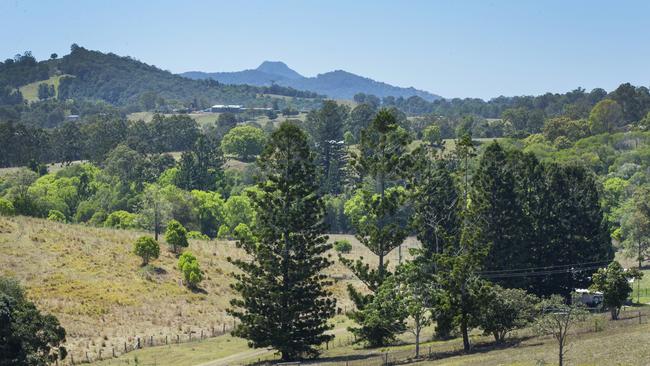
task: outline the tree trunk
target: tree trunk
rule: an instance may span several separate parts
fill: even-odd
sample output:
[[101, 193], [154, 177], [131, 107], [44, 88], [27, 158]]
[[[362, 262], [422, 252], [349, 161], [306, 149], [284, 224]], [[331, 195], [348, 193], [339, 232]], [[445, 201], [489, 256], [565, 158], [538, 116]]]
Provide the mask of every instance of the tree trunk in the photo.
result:
[[463, 312], [461, 315], [461, 323], [460, 325], [462, 334], [464, 351], [469, 352], [471, 347], [468, 335], [468, 328], [467, 315]]
[[559, 343], [559, 347], [558, 362], [559, 366], [563, 366], [563, 346], [562, 342]]
[[415, 357], [416, 359], [419, 358], [420, 350], [420, 330], [416, 325], [416, 335], [415, 333], [416, 338]]
[[616, 307], [611, 307], [610, 311], [611, 315], [611, 319], [613, 320], [617, 320], [618, 318], [618, 308]]

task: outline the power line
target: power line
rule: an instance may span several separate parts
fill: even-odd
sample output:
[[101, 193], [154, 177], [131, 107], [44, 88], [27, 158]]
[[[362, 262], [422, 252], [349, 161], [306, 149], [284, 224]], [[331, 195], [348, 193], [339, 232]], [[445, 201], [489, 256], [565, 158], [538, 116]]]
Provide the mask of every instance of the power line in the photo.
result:
[[598, 265], [607, 264], [611, 261], [594, 261], [592, 262], [586, 262], [571, 264], [555, 265], [540, 267], [533, 267], [513, 269], [502, 270], [482, 271], [478, 273], [487, 275], [509, 273], [515, 272], [530, 271], [544, 270], [563, 269], [568, 269], [585, 266], [586, 265]]

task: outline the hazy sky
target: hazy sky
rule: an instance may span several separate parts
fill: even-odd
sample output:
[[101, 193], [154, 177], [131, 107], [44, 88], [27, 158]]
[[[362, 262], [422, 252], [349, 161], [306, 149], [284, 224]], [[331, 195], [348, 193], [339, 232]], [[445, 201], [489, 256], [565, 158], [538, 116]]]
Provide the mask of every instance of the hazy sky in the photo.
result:
[[264, 60], [280, 60], [307, 77], [336, 69], [342, 69], [400, 86], [412, 86], [448, 97], [489, 97], [567, 91], [580, 86], [589, 90], [597, 86], [610, 90], [623, 82], [650, 86], [650, 1], [531, 1], [524, 0], [502, 1], [334, 1], [192, 1], [117, 1], [38, 1], [0, 0], [0, 16], [3, 34], [0, 38], [0, 57], [5, 58], [29, 49], [39, 60], [53, 53], [67, 54], [72, 43], [91, 49], [131, 56], [170, 71], [232, 71], [255, 67]]

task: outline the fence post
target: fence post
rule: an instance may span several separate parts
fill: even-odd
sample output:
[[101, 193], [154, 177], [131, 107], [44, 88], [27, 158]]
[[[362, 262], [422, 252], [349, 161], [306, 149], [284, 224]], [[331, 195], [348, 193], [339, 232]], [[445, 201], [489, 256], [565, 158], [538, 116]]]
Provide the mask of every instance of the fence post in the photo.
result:
[[431, 358], [431, 346], [429, 346], [428, 349], [428, 357]]
[[150, 345], [153, 346], [153, 336], [150, 336]]
[[112, 357], [115, 358], [116, 357], [115, 354], [115, 349], [113, 346], [112, 351]]
[[202, 328], [201, 333], [200, 339], [202, 340], [204, 335], [204, 332]]
[[181, 343], [180, 342], [180, 337], [177, 333], [177, 344]]
[[385, 360], [384, 364], [387, 365], [388, 365], [388, 352], [386, 352], [385, 355]]
[[221, 326], [223, 326], [222, 333], [226, 334], [225, 333], [225, 323]]
[[141, 347], [140, 339], [138, 336], [137, 341], [137, 349], [140, 349]]
[[89, 358], [88, 353], [89, 352], [85, 351], [86, 360], [89, 364], [90, 361]]
[[99, 360], [102, 360], [102, 349], [99, 349]]
[[124, 353], [125, 353], [129, 352], [127, 350], [127, 345], [125, 341], [124, 344]]
[[71, 364], [74, 365], [74, 358], [72, 354], [70, 354], [71, 360]]
[[168, 337], [166, 334], [165, 339], [165, 344], [168, 344]]
[[642, 314], [641, 316], [641, 311], [638, 312], [639, 320], [639, 324], [643, 323], [642, 322], [642, 317], [641, 319]]

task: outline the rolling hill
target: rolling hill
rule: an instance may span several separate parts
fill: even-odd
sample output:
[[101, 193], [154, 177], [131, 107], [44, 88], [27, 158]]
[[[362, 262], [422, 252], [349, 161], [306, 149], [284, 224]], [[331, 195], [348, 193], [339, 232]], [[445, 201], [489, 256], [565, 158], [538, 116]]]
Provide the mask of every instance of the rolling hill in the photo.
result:
[[[140, 259], [131, 252], [133, 243], [140, 235], [151, 234], [139, 231], [92, 227], [83, 225], [63, 224], [37, 218], [0, 216], [0, 276], [15, 277], [26, 287], [27, 295], [43, 311], [56, 315], [66, 329], [69, 349], [78, 361], [87, 352], [96, 356], [100, 349], [108, 356], [112, 347], [121, 347], [124, 342], [133, 342], [136, 337], [154, 336], [187, 337], [191, 333], [231, 327], [232, 319], [224, 313], [234, 293], [229, 286], [232, 280], [229, 274], [235, 269], [225, 258], [241, 258], [246, 254], [231, 241], [215, 241], [191, 240], [188, 250], [196, 256], [205, 275], [200, 291], [193, 292], [180, 284], [181, 275], [176, 267], [177, 259], [161, 240], [161, 256], [148, 268], [140, 268]], [[346, 291], [347, 284], [360, 285], [346, 267], [337, 261], [327, 272], [336, 280], [332, 290], [341, 309], [352, 306]], [[350, 257], [374, 258], [370, 251], [351, 236], [331, 235], [330, 241], [346, 238], [354, 245]], [[397, 249], [389, 254], [392, 264], [397, 263]], [[409, 239], [404, 247], [418, 245], [414, 239]]]
[[63, 100], [71, 99], [76, 100], [102, 101], [117, 106], [139, 106], [143, 105], [174, 106], [192, 106], [196, 108], [203, 108], [215, 104], [240, 104], [252, 107], [271, 106], [274, 100], [282, 106], [286, 103], [286, 97], [290, 98], [293, 106], [297, 108], [309, 108], [319, 105], [323, 96], [277, 85], [272, 87], [244, 85], [228, 85], [212, 80], [195, 80], [176, 75], [128, 56], [119, 56], [115, 54], [90, 50], [74, 44], [70, 53], [60, 58], [46, 60], [38, 62], [29, 52], [5, 63], [0, 62], [0, 86], [20, 89], [29, 101], [37, 100], [36, 92], [40, 83], [55, 85], [58, 99]]
[[407, 98], [413, 96], [418, 96], [426, 100], [431, 101], [442, 98], [437, 95], [411, 87], [407, 88], [395, 86], [341, 70], [337, 70], [320, 74], [314, 77], [305, 77], [288, 67], [285, 63], [276, 61], [265, 61], [255, 69], [232, 72], [219, 72], [209, 73], [197, 71], [192, 71], [180, 74], [189, 78], [201, 80], [211, 79], [221, 83], [237, 85], [244, 84], [260, 86], [268, 86], [274, 83], [281, 86], [310, 91], [337, 99], [351, 99], [357, 93], [371, 94], [380, 97], [390, 96]]

